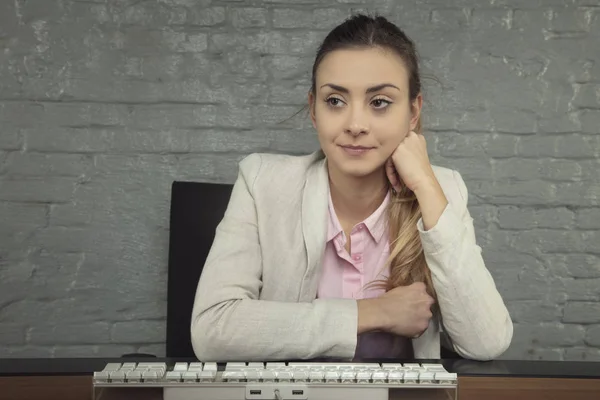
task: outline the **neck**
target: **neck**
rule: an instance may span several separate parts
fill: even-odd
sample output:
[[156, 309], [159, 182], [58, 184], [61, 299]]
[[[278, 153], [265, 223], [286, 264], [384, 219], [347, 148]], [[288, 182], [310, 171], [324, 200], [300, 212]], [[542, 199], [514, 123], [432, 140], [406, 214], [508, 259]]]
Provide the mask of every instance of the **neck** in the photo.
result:
[[388, 184], [384, 168], [376, 171], [373, 174], [359, 178], [346, 175], [335, 169], [329, 166], [329, 178], [332, 201], [337, 215], [340, 220], [344, 220], [353, 225], [362, 221], [372, 214], [382, 203], [388, 191]]

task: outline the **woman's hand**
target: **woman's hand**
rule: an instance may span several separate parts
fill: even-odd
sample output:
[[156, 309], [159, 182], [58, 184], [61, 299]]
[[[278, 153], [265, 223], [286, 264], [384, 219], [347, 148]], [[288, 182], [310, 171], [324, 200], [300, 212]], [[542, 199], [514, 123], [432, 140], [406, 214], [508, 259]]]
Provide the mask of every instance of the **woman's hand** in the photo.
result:
[[421, 210], [423, 225], [425, 230], [431, 230], [437, 223], [448, 203], [444, 193], [435, 175], [427, 153], [426, 141], [423, 135], [419, 135], [411, 131], [399, 145], [388, 160], [386, 166], [386, 173], [391, 184], [396, 192], [400, 192], [403, 184], [415, 194]]
[[426, 285], [420, 281], [407, 286], [397, 287], [378, 297], [358, 300], [358, 334], [371, 331], [386, 331], [398, 335], [410, 338], [418, 337], [426, 330], [433, 315], [431, 309], [435, 301], [426, 291]]
[[396, 191], [400, 191], [403, 182], [411, 191], [417, 192], [419, 188], [429, 185], [433, 182], [437, 182], [428, 156], [426, 142], [424, 136], [411, 131], [399, 145], [393, 153], [386, 165], [386, 171], [389, 181]]

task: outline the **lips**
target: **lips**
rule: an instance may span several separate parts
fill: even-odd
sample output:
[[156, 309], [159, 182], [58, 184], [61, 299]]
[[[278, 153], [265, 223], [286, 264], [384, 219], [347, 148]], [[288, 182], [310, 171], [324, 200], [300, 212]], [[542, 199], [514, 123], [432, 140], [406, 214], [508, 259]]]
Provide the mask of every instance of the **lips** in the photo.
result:
[[371, 147], [361, 146], [351, 145], [345, 145], [340, 146], [346, 153], [353, 156], [357, 156], [362, 155], [367, 153], [371, 150], [375, 148]]

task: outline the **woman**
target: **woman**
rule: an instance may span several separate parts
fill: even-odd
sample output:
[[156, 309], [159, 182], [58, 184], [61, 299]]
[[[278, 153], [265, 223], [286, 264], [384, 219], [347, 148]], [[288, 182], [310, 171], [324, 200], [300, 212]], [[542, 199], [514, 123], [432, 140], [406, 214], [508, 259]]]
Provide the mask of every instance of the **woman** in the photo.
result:
[[322, 149], [310, 156], [252, 155], [242, 161], [227, 211], [218, 228], [199, 283], [193, 309], [191, 333], [196, 356], [203, 361], [255, 361], [325, 358], [349, 359], [379, 357], [439, 359], [441, 343], [469, 359], [486, 360], [502, 355], [511, 342], [513, 330], [511, 318], [482, 259], [467, 206], [467, 188], [458, 172], [430, 164], [420, 126], [422, 99], [417, 57], [413, 43], [400, 29], [383, 18], [357, 15], [340, 24], [326, 37], [316, 56], [308, 99], [311, 117]]

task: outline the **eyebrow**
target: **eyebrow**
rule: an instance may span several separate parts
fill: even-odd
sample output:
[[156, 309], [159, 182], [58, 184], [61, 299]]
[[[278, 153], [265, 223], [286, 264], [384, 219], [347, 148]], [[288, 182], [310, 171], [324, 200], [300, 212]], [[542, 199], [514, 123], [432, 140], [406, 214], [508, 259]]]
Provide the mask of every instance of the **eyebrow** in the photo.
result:
[[[384, 83], [371, 87], [367, 88], [366, 93], [370, 93], [374, 92], [379, 91], [387, 87], [395, 88], [399, 91], [401, 91], [398, 87], [390, 83]], [[344, 93], [349, 93], [349, 90], [345, 87], [329, 83], [325, 84], [320, 87], [322, 88], [327, 86], [337, 91]]]

